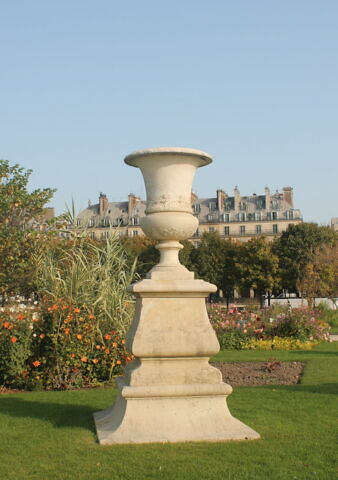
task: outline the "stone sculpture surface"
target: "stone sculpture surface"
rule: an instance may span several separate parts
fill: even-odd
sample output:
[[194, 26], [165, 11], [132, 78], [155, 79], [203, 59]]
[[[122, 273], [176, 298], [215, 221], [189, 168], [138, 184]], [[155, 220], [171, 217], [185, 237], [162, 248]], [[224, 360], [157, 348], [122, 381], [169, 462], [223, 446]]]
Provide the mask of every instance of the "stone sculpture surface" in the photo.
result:
[[110, 409], [94, 414], [98, 437], [101, 444], [201, 441], [213, 441], [257, 439], [259, 434], [232, 416], [227, 407], [226, 398], [232, 391], [231, 386], [223, 383], [220, 371], [209, 364], [209, 357], [219, 352], [219, 344], [208, 318], [204, 299], [216, 290], [215, 286], [202, 280], [194, 279], [194, 274], [180, 264], [178, 254], [182, 246], [179, 241], [191, 237], [199, 225], [192, 213], [191, 204], [191, 188], [196, 169], [209, 164], [212, 160], [209, 154], [202, 151], [184, 148], [156, 148], [136, 152], [124, 158], [127, 164], [141, 169], [144, 178], [147, 194], [147, 215], [142, 220], [141, 227], [148, 236], [158, 241], [157, 247], [160, 252], [160, 262], [148, 273], [147, 278], [128, 287], [136, 298], [135, 316], [127, 336], [127, 349], [136, 357], [126, 368], [124, 375], [117, 380], [119, 392], [115, 403]]

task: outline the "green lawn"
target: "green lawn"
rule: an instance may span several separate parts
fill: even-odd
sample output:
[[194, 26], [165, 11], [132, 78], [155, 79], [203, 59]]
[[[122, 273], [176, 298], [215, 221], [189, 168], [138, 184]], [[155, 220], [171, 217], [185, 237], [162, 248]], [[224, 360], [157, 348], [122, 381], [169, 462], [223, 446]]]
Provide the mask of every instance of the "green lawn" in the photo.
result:
[[272, 357], [284, 360], [299, 360], [307, 362], [302, 384], [293, 386], [239, 387], [235, 389], [228, 402], [232, 413], [261, 434], [262, 440], [248, 442], [169, 444], [103, 447], [97, 444], [92, 416], [93, 412], [107, 407], [112, 403], [115, 393], [113, 389], [86, 390], [67, 392], [36, 392], [0, 396], [0, 480], [7, 480], [130, 480], [172, 479], [177, 480], [193, 479], [198, 480], [249, 480], [253, 479], [276, 480], [331, 480], [338, 478], [335, 462], [337, 455], [337, 401], [338, 343], [321, 345], [312, 351], [302, 352], [221, 352], [215, 359], [220, 360], [264, 360]]

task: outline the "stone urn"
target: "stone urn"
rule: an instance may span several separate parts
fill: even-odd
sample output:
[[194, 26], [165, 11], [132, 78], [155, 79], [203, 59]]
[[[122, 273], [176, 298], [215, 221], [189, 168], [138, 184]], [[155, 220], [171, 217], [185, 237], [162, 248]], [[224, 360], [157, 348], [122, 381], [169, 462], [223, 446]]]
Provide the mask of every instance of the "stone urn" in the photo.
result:
[[146, 216], [142, 219], [141, 226], [146, 235], [158, 242], [157, 247], [160, 252], [160, 262], [148, 273], [147, 278], [128, 287], [136, 298], [135, 316], [127, 336], [127, 349], [136, 358], [126, 367], [124, 376], [116, 380], [119, 390], [115, 404], [110, 408], [94, 415], [100, 444], [202, 441], [245, 440], [260, 438], [258, 433], [231, 416], [225, 400], [232, 390], [231, 386], [223, 383], [221, 373], [209, 364], [209, 357], [219, 352], [219, 343], [207, 315], [205, 299], [209, 294], [216, 291], [216, 286], [198, 279], [179, 262], [180, 241], [192, 237], [198, 226], [198, 219], [192, 215], [191, 198], [192, 183], [197, 168], [207, 165], [213, 160], [207, 153], [193, 149], [164, 147], [137, 151], [124, 158], [127, 164], [142, 169], [147, 195]]

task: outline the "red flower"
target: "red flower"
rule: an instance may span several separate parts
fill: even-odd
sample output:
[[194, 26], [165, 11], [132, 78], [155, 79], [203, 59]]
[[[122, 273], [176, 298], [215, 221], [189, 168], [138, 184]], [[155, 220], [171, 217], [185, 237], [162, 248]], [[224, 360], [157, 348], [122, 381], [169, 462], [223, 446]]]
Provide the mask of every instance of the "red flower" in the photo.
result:
[[37, 360], [33, 362], [32, 361], [32, 365], [35, 367], [37, 367], [41, 365], [41, 362]]
[[7, 329], [8, 329], [10, 325], [9, 322], [8, 323], [7, 321], [3, 323], [3, 327]]
[[11, 341], [12, 343], [16, 343], [17, 342], [17, 338], [13, 336], [12, 338], [11, 336]]

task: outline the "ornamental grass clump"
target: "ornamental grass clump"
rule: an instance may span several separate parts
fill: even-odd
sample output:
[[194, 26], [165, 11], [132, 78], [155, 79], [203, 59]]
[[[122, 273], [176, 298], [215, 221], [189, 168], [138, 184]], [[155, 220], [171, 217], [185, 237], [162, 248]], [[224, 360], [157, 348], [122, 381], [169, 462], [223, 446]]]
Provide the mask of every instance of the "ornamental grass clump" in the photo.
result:
[[53, 242], [37, 260], [39, 273], [38, 293], [39, 303], [33, 314], [28, 307], [20, 314], [8, 311], [1, 312], [0, 335], [0, 384], [7, 387], [59, 389], [75, 388], [109, 382], [133, 358], [125, 351], [125, 333], [129, 326], [134, 308], [133, 302], [126, 288], [133, 281], [135, 265], [130, 265], [117, 235], [112, 234], [105, 242], [95, 243], [86, 236], [74, 238], [70, 241]]
[[98, 243], [90, 240], [87, 235], [76, 237], [66, 243], [63, 241], [55, 245], [39, 258], [39, 290], [41, 295], [51, 301], [62, 299], [69, 305], [84, 305], [91, 307], [100, 325], [113, 329], [124, 334], [128, 329], [131, 319], [129, 303], [132, 299], [126, 288], [134, 279], [136, 260], [130, 268], [126, 253], [119, 239], [118, 232], [111, 231], [107, 239], [103, 242]]

